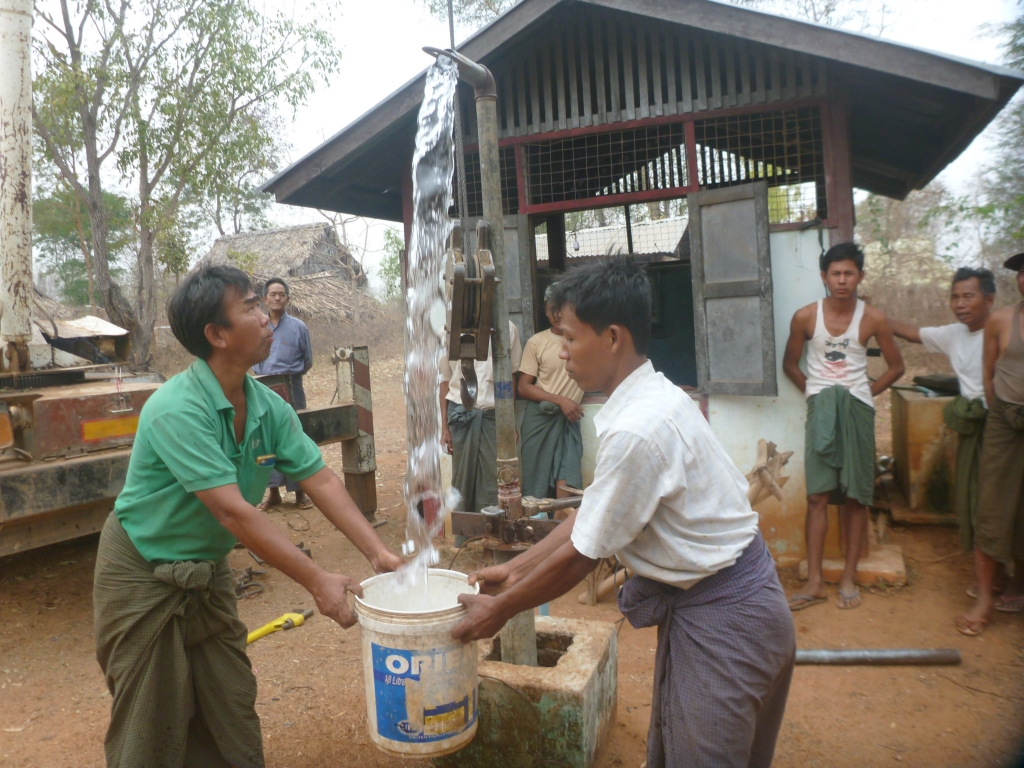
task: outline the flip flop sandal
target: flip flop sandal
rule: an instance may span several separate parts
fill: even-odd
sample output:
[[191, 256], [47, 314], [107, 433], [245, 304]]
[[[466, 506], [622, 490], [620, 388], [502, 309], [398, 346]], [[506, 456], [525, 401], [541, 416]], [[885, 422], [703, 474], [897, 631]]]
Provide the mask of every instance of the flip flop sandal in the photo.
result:
[[[849, 604], [855, 600], [859, 600], [861, 593], [856, 589], [851, 593], [846, 593], [841, 590], [838, 591], [837, 607], [843, 610], [850, 610], [862, 606], [862, 600], [853, 605]], [[840, 601], [845, 601], [845, 604], [844, 604]]]
[[307, 497], [305, 500], [297, 505], [297, 509], [304, 510], [312, 509], [314, 505], [312, 501]]
[[[965, 590], [966, 594], [973, 599], [978, 599], [977, 589], [977, 585], [975, 584]], [[992, 592], [993, 596], [1000, 596], [1004, 591], [1005, 587], [999, 587], [997, 588], [993, 588]]]
[[827, 601], [827, 597], [823, 597], [804, 595], [798, 595], [793, 597], [788, 601], [791, 612], [799, 611], [823, 603]]
[[1024, 613], [1024, 596], [1020, 596], [1008, 599], [1001, 597], [995, 601], [995, 610], [1004, 613], [1015, 614]]
[[967, 618], [966, 614], [964, 614], [954, 620], [956, 628], [961, 634], [971, 637], [977, 637], [981, 635], [989, 622], [986, 620], [972, 620]]

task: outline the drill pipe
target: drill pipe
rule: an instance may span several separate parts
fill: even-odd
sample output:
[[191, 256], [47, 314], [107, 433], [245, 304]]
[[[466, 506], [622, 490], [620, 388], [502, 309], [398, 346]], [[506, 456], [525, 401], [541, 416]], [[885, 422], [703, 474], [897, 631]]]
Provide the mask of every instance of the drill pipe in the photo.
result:
[[869, 665], [873, 666], [896, 665], [957, 665], [961, 663], [961, 653], [956, 649], [844, 649], [840, 650], [824, 649], [798, 649], [796, 653], [796, 665]]

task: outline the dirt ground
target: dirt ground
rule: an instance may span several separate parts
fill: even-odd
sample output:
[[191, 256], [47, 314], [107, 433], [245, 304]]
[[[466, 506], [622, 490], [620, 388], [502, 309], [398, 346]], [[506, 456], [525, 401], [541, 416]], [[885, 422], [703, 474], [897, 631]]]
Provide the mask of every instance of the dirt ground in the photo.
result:
[[[911, 584], [904, 589], [866, 594], [863, 607], [846, 613], [829, 603], [794, 614], [800, 648], [952, 647], [961, 649], [964, 663], [956, 667], [797, 667], [775, 766], [878, 766], [899, 762], [913, 766], [986, 766], [1015, 764], [1024, 728], [1024, 617], [999, 614], [983, 637], [970, 639], [956, 633], [951, 619], [970, 605], [964, 590], [971, 582], [971, 560], [958, 552], [954, 529], [910, 527], [890, 529], [890, 539], [904, 547]], [[103, 740], [111, 702], [93, 654], [91, 595], [96, 536], [0, 559], [0, 766], [88, 767], [103, 765]], [[330, 766], [390, 767], [407, 764], [377, 751], [367, 733], [358, 629], [344, 630], [317, 615], [302, 627], [261, 640], [249, 650], [259, 684], [258, 711], [262, 719], [268, 766]], [[619, 685], [617, 723], [598, 765], [639, 768], [644, 764], [656, 635], [653, 629], [637, 631], [625, 624], [619, 634]], [[402, 539], [401, 482], [405, 466], [404, 408], [400, 386], [401, 360], [371, 361], [379, 476], [380, 534], [393, 546]], [[307, 543], [320, 564], [363, 579], [371, 571], [358, 552], [314, 511], [300, 513], [288, 502], [270, 516], [290, 539]], [[273, 570], [259, 580], [266, 586], [262, 595], [240, 601], [240, 615], [252, 628], [291, 610], [313, 605], [309, 595]], [[589, 609], [576, 600], [581, 588], [551, 605], [552, 615], [606, 621], [621, 618], [611, 600]], [[333, 391], [332, 370], [320, 359], [306, 384], [311, 405], [327, 404]], [[454, 566], [464, 570], [482, 561], [480, 549], [463, 551]], [[328, 462], [340, 472], [340, 449], [334, 445], [324, 449]], [[234, 567], [254, 565], [243, 550], [230, 555]], [[796, 575], [783, 573], [786, 588], [794, 588]], [[446, 565], [454, 550], [441, 553]]]

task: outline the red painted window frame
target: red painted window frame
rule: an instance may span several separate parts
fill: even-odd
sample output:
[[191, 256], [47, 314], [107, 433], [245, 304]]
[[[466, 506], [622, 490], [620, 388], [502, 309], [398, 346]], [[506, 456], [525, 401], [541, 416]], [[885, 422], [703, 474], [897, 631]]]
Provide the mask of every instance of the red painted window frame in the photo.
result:
[[[825, 228], [836, 228], [853, 216], [836, 210], [842, 203], [843, 195], [837, 193], [837, 186], [845, 176], [836, 164], [835, 147], [846, 146], [846, 131], [828, 98], [814, 97], [767, 104], [760, 104], [677, 115], [670, 115], [510, 137], [499, 140], [499, 147], [514, 147], [520, 214], [528, 215], [585, 210], [601, 207], [615, 207], [684, 197], [698, 190], [695, 122], [699, 120], [818, 106], [822, 123], [823, 159], [825, 174], [826, 200], [829, 216], [819, 224]], [[683, 123], [686, 142], [687, 178], [692, 182], [686, 187], [617, 194], [603, 197], [532, 205], [526, 203], [524, 170], [522, 160], [522, 145], [538, 141], [555, 140], [670, 123]], [[794, 231], [807, 227], [807, 222], [771, 224], [770, 231]], [[465, 144], [465, 151], [478, 151], [478, 144]]]

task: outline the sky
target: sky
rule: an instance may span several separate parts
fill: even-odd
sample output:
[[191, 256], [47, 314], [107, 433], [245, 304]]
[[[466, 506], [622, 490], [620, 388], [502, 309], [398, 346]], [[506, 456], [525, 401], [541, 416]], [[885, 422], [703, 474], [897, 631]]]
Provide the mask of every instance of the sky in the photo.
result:
[[[299, 110], [289, 127], [289, 164], [307, 154], [413, 77], [429, 64], [429, 57], [420, 50], [426, 45], [448, 47], [448, 26], [430, 17], [421, 0], [344, 0], [334, 7], [333, 17], [324, 21], [338, 42], [342, 57], [340, 69], [329, 84], [321, 85], [309, 105]], [[888, 0], [893, 19], [882, 37], [889, 40], [980, 61], [998, 63], [1002, 54], [998, 37], [985, 28], [1014, 19], [1016, 0]], [[984, 133], [939, 178], [955, 192], [965, 193], [985, 160], [991, 137]], [[366, 239], [360, 222], [348, 227], [353, 243], [368, 245], [364, 262], [371, 272], [379, 259], [384, 223], [372, 222]], [[270, 216], [281, 225], [321, 219], [315, 211], [275, 205]], [[268, 6], [294, 8], [299, 15], [304, 14], [305, 3], [268, 0]], [[465, 34], [456, 35], [460, 43]]]

